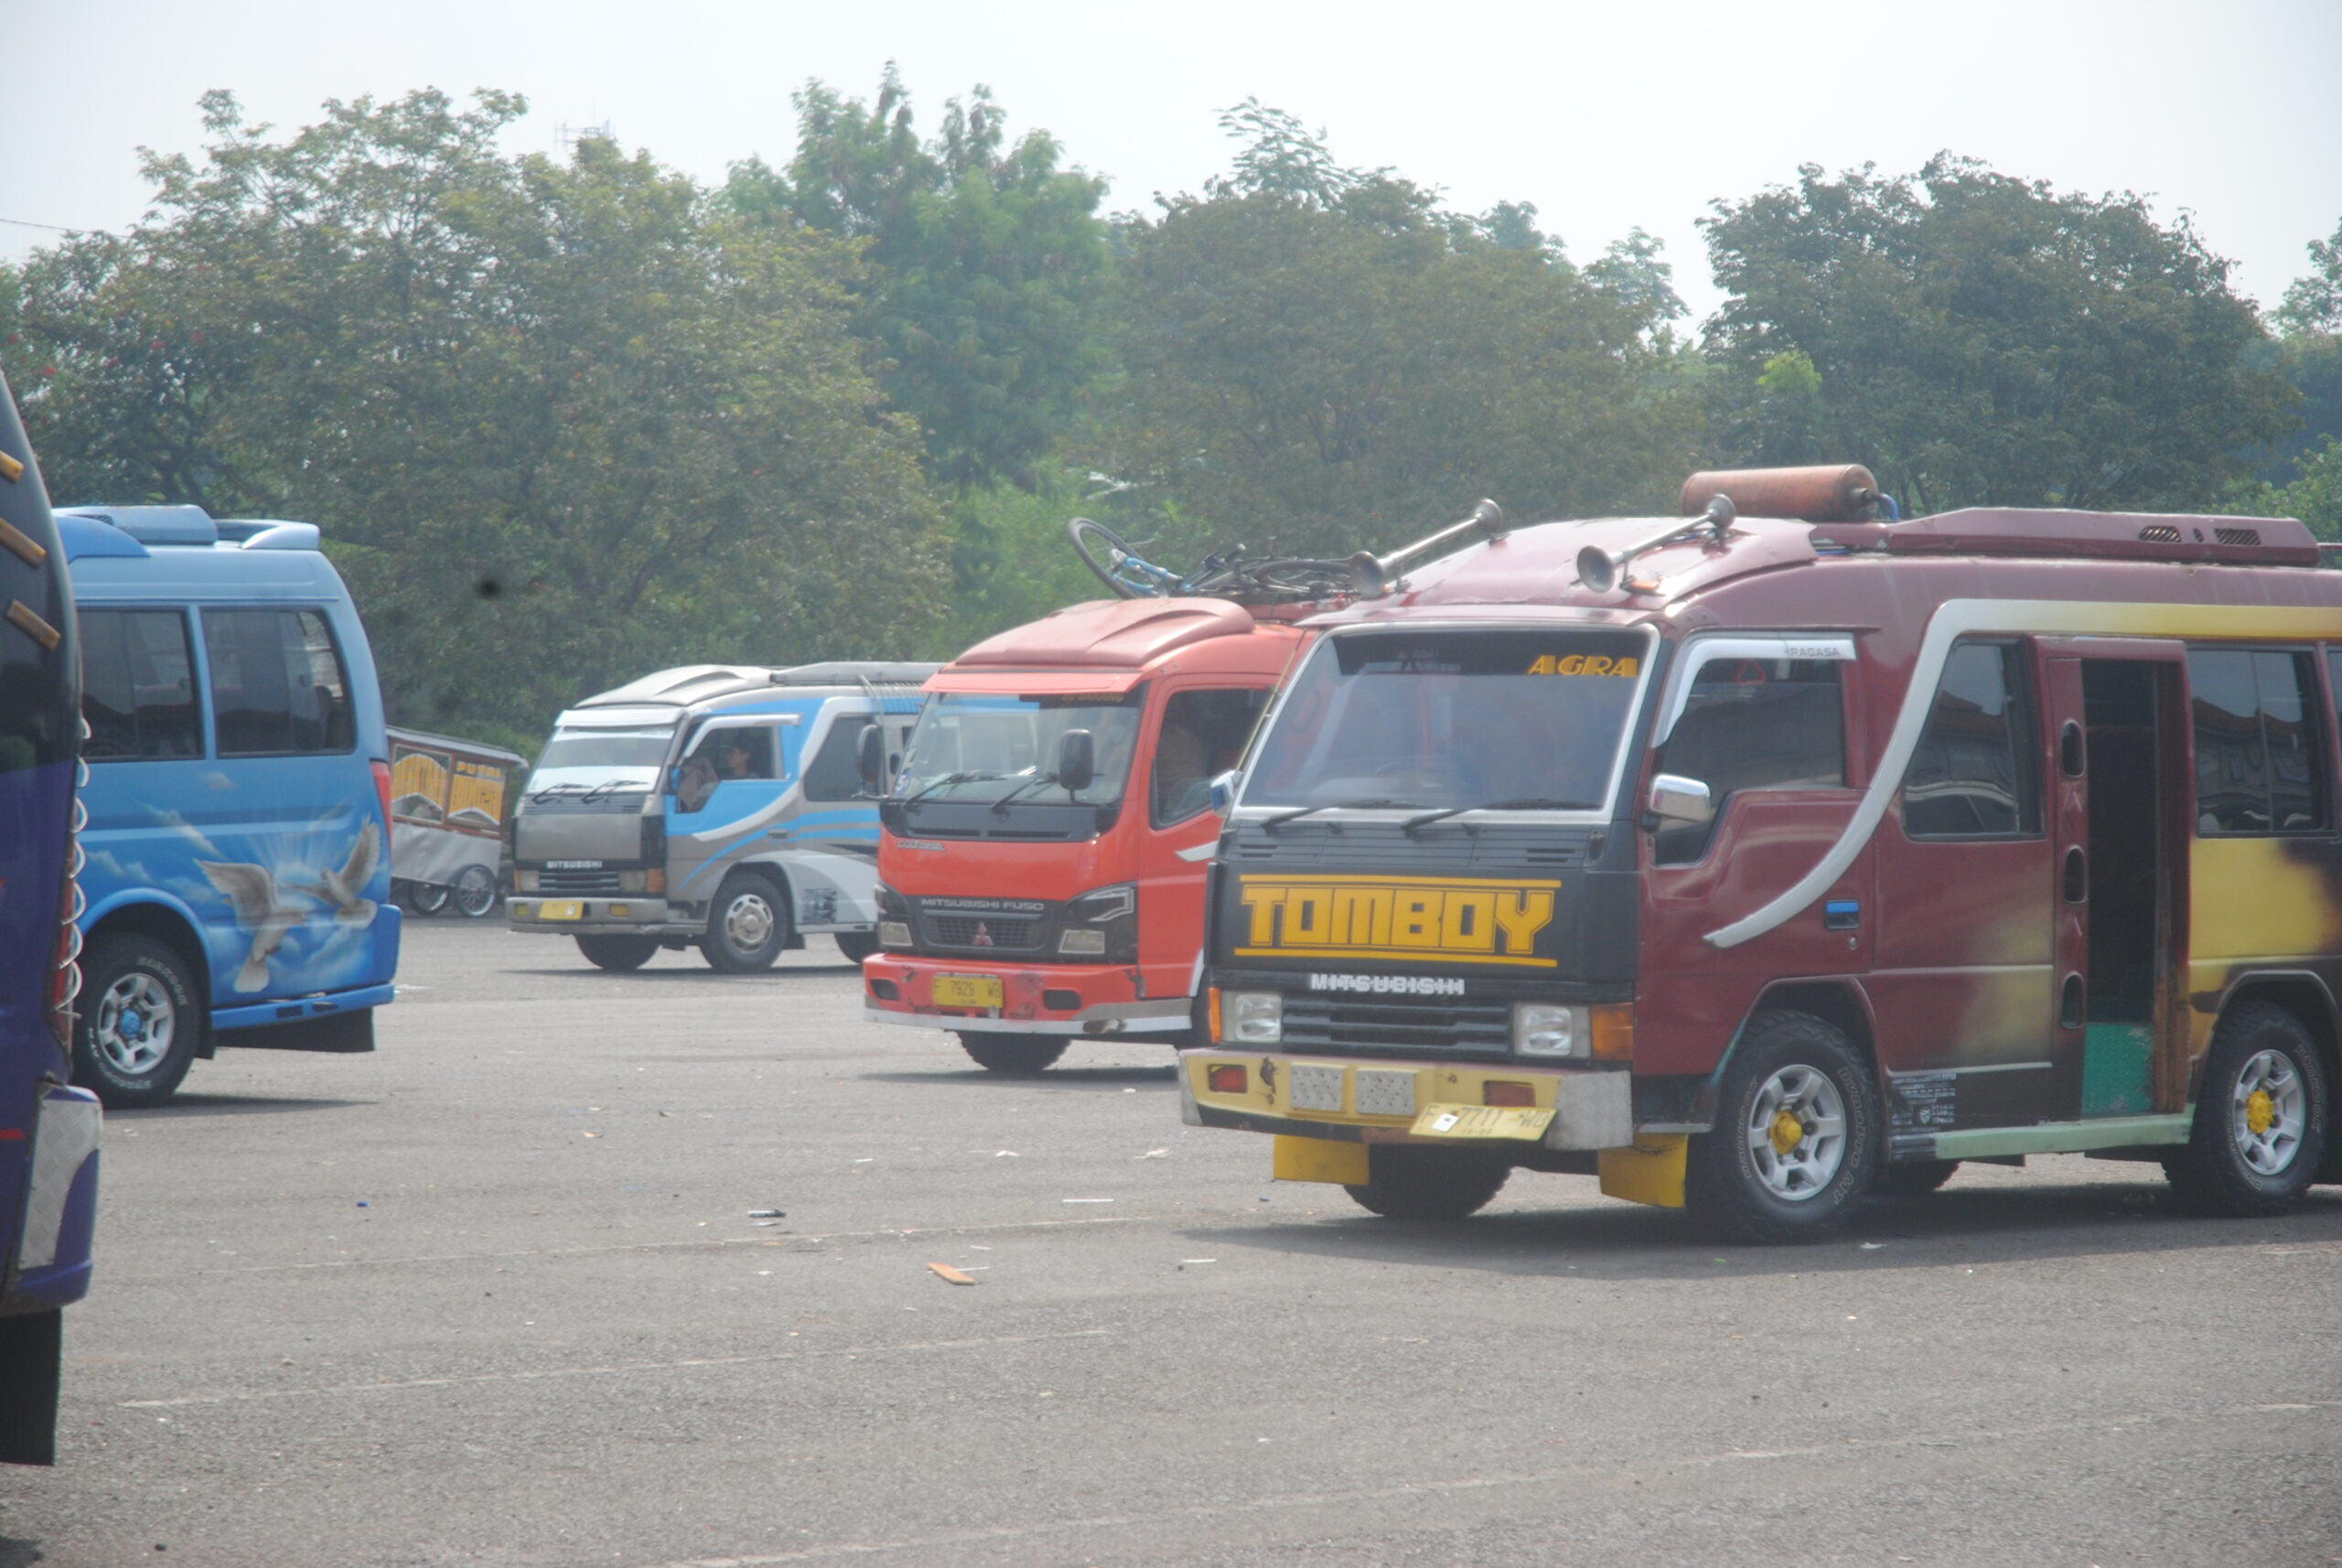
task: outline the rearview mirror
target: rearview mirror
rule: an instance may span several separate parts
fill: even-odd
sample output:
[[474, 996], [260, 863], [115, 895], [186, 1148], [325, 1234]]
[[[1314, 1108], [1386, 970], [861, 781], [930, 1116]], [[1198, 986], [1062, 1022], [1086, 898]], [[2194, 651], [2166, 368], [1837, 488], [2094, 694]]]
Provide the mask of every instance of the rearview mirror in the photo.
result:
[[860, 779], [865, 793], [871, 796], [884, 795], [886, 786], [886, 766], [885, 737], [879, 725], [871, 723], [862, 729], [858, 741], [857, 764]]
[[1702, 827], [1713, 821], [1714, 811], [1711, 789], [1704, 781], [1670, 774], [1659, 774], [1653, 779], [1649, 802], [1650, 813], [1662, 823]]
[[1077, 728], [1066, 731], [1061, 736], [1056, 770], [1058, 783], [1070, 794], [1087, 789], [1095, 780], [1095, 745], [1093, 733], [1086, 729]]
[[1232, 769], [1221, 773], [1211, 779], [1209, 785], [1210, 808], [1221, 820], [1226, 820], [1231, 813], [1241, 784], [1241, 774]]

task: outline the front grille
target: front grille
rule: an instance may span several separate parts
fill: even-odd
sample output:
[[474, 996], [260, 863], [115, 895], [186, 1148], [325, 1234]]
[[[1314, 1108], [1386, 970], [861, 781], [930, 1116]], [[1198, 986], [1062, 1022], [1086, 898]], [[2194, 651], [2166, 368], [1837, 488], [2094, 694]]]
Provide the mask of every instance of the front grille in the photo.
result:
[[1507, 1003], [1469, 1003], [1445, 999], [1332, 999], [1287, 993], [1284, 1004], [1282, 1042], [1286, 1047], [1353, 1053], [1404, 1055], [1426, 1051], [1503, 1055], [1510, 1051], [1510, 1004]]
[[532, 813], [553, 814], [634, 814], [641, 812], [648, 800], [646, 792], [639, 790], [593, 794], [565, 792], [527, 797], [525, 809]]
[[1037, 918], [929, 914], [925, 917], [929, 942], [940, 947], [1004, 951], [1036, 951], [1040, 948], [1041, 922]]
[[621, 891], [620, 872], [614, 869], [591, 870], [546, 870], [539, 874], [540, 893], [551, 895], [576, 895], [614, 894]]

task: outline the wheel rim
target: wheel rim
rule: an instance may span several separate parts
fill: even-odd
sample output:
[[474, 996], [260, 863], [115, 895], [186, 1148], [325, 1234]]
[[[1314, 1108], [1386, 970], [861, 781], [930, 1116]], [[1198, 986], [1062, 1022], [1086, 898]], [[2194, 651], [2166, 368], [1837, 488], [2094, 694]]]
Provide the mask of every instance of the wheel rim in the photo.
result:
[[146, 1076], [167, 1057], [176, 1036], [177, 1008], [168, 990], [151, 973], [134, 972], [118, 978], [99, 1001], [92, 1025], [92, 1041], [107, 1064], [116, 1071], [133, 1078]]
[[746, 893], [735, 898], [726, 908], [724, 918], [724, 932], [727, 941], [736, 951], [748, 952], [760, 948], [770, 939], [775, 927], [775, 915], [772, 906], [762, 894]]
[[487, 914], [496, 902], [496, 887], [494, 876], [483, 867], [475, 865], [467, 868], [458, 879], [454, 891], [454, 898], [459, 909], [467, 917], [478, 918]]
[[1846, 1149], [1846, 1114], [1843, 1098], [1832, 1079], [1817, 1069], [1798, 1065], [1782, 1068], [1765, 1081], [1753, 1100], [1745, 1131], [1751, 1157], [1759, 1181], [1771, 1196], [1790, 1202], [1806, 1202], [1827, 1189], [1842, 1166]]
[[2283, 1175], [2298, 1156], [2307, 1120], [2307, 1094], [2297, 1065], [2283, 1052], [2265, 1049], [2248, 1059], [2235, 1080], [2232, 1103], [2232, 1132], [2239, 1155], [2252, 1171], [2266, 1177]]

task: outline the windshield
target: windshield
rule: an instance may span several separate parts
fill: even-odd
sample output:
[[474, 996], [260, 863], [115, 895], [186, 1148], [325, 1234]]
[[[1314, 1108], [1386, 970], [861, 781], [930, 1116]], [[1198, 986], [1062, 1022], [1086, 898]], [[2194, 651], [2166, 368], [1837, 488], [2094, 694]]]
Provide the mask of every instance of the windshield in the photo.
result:
[[1121, 800], [1136, 739], [1144, 691], [1115, 701], [1092, 694], [1027, 697], [943, 693], [929, 700], [912, 733], [894, 792], [897, 799], [959, 802], [1000, 801], [1013, 793], [1022, 802], [1063, 804], [1070, 797], [1048, 779], [1056, 768], [1060, 737], [1070, 729], [1087, 729], [1094, 738], [1094, 779], [1075, 799], [1084, 804], [1109, 804]]
[[1591, 810], [1604, 806], [1648, 646], [1645, 635], [1624, 630], [1378, 630], [1333, 636], [1321, 642], [1296, 676], [1247, 769], [1242, 805], [1298, 808], [1348, 805], [1452, 811], [1502, 804], [1517, 809]]
[[557, 730], [537, 760], [534, 771], [540, 774], [557, 769], [580, 768], [621, 768], [655, 769], [664, 761], [672, 737], [672, 730], [615, 730], [575, 728]]

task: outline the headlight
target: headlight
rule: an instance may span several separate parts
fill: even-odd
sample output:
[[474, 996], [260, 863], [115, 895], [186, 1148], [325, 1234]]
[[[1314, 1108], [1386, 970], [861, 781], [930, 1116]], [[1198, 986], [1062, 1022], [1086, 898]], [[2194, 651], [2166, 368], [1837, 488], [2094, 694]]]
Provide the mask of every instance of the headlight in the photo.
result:
[[897, 920], [882, 920], [877, 923], [876, 930], [879, 941], [883, 947], [908, 949], [914, 945], [910, 926], [908, 922]]
[[1123, 884], [1095, 889], [1069, 900], [1064, 908], [1057, 952], [1066, 956], [1103, 958], [1111, 961], [1134, 961], [1137, 955], [1135, 910], [1136, 885]]
[[1540, 1003], [1516, 1003], [1512, 1009], [1511, 1049], [1518, 1056], [1585, 1059], [1590, 1057], [1590, 1023], [1586, 1007]]
[[1229, 992], [1222, 994], [1223, 1044], [1264, 1045], [1279, 1043], [1282, 1036], [1282, 994], [1275, 993]]
[[533, 870], [517, 870], [514, 874], [515, 891], [534, 894], [540, 890], [540, 874]]

